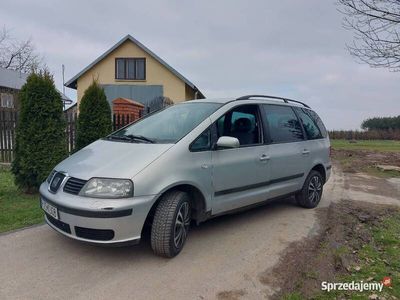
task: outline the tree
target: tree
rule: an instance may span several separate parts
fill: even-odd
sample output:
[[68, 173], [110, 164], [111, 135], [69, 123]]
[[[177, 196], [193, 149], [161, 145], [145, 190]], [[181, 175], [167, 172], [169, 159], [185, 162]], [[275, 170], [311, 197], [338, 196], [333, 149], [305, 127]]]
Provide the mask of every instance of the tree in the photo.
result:
[[30, 39], [22, 41], [12, 38], [8, 30], [4, 27], [0, 32], [0, 67], [20, 71], [25, 73], [29, 73], [33, 70], [36, 70], [40, 68], [42, 64], [42, 60], [36, 52], [34, 45]]
[[161, 96], [157, 96], [159, 97], [155, 97], [153, 100], [152, 99], [148, 105], [149, 112], [151, 113], [157, 111], [166, 107], [174, 104], [174, 103], [170, 98]]
[[367, 119], [362, 122], [361, 127], [362, 129], [369, 130], [396, 130], [400, 129], [400, 114], [399, 116], [393, 117], [376, 117]]
[[99, 139], [109, 134], [112, 130], [111, 113], [111, 109], [104, 92], [104, 89], [98, 85], [94, 80], [93, 82], [86, 90], [80, 102], [77, 129], [77, 139], [76, 146], [78, 150]]
[[400, 71], [400, 0], [337, 0], [340, 6], [339, 10], [344, 14], [344, 27], [354, 32], [354, 40], [352, 44], [347, 46], [350, 53], [360, 61], [368, 64], [373, 67], [383, 67], [395, 71]]
[[62, 101], [61, 97], [54, 84], [52, 76], [46, 71], [38, 73], [32, 73], [27, 79], [27, 81], [20, 91], [20, 113], [16, 133], [16, 145], [15, 158], [12, 165], [12, 171], [15, 176], [15, 183], [26, 192], [35, 192], [46, 178], [57, 163], [67, 156], [66, 138], [65, 135], [66, 124], [63, 116]]

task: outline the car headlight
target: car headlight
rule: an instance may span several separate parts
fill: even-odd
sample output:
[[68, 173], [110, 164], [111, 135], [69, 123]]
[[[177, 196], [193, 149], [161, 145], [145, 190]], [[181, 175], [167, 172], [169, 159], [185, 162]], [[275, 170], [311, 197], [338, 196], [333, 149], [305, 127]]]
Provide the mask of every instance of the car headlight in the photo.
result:
[[102, 198], [127, 198], [133, 196], [133, 184], [131, 180], [127, 179], [119, 179], [97, 178], [93, 178], [88, 181], [80, 191], [79, 195], [87, 197]]

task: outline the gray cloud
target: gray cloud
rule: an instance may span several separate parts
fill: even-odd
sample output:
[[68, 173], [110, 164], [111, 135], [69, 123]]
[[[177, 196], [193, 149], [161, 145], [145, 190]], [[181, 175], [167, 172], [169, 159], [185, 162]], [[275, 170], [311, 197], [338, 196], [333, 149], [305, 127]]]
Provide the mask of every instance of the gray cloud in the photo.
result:
[[[273, 1], [160, 1], [98, 1], [92, 2], [43, 0], [39, 2], [2, 0], [0, 22], [12, 29], [12, 33], [21, 39], [31, 37], [55, 76], [56, 84], [61, 87], [61, 64], [66, 64], [66, 78], [70, 78], [128, 33], [137, 38], [191, 80], [209, 97], [224, 97], [255, 93], [276, 94], [302, 100], [310, 104], [323, 118], [328, 128], [343, 129], [358, 128], [364, 118], [379, 115], [394, 115], [400, 113], [398, 86], [400, 74], [357, 64], [345, 50], [345, 43], [351, 41], [351, 33], [341, 28], [341, 17], [334, 2], [315, 0], [293, 1], [289, 0]], [[75, 98], [75, 92], [69, 89], [68, 94]]]

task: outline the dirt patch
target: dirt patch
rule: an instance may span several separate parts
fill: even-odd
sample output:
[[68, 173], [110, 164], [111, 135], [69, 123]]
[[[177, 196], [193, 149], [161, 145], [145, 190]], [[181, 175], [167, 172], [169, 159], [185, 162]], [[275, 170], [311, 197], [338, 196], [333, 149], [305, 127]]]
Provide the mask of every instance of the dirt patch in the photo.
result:
[[372, 168], [376, 169], [376, 165], [388, 165], [400, 167], [400, 152], [377, 152], [366, 150], [340, 150], [332, 149], [332, 154], [333, 158], [339, 160], [342, 166], [344, 172], [356, 173], [361, 172], [365, 172], [368, 168]]
[[346, 177], [346, 182], [344, 186], [346, 190], [358, 191], [375, 195], [389, 197], [400, 200], [400, 192], [399, 194], [400, 183], [399, 178], [386, 179], [368, 175], [363, 173], [356, 173]]
[[321, 229], [318, 235], [290, 245], [282, 257], [279, 264], [271, 270], [267, 270], [258, 276], [261, 283], [280, 288], [278, 292], [271, 298], [280, 299], [285, 295], [296, 293], [305, 299], [310, 298], [321, 292], [321, 281], [335, 282], [338, 278], [359, 270], [359, 259], [357, 253], [367, 244], [371, 242], [372, 236], [371, 228], [381, 223], [385, 218], [398, 212], [398, 208], [374, 205], [360, 202], [341, 201], [333, 204], [328, 208], [318, 210], [321, 225]]
[[244, 290], [234, 290], [230, 291], [223, 291], [218, 293], [217, 295], [217, 299], [222, 300], [237, 300], [246, 295], [246, 291]]

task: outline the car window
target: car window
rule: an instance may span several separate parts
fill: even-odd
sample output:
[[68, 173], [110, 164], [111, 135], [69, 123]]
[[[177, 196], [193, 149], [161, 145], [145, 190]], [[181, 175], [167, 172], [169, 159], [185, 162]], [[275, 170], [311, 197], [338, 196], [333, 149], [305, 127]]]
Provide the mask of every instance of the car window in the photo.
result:
[[243, 105], [235, 108], [227, 113], [223, 116], [217, 120], [216, 124], [217, 128], [218, 138], [222, 136], [229, 136], [237, 138], [239, 141], [241, 146], [260, 144], [261, 142], [261, 130], [260, 132], [261, 125], [258, 114], [258, 105]]
[[217, 122], [216, 121], [217, 129], [218, 137], [223, 136], [224, 132], [225, 128], [224, 130], [225, 124], [224, 126], [225, 122], [225, 115], [220, 118], [219, 118]]
[[201, 134], [191, 145], [190, 147], [190, 151], [196, 152], [201, 151], [206, 151], [211, 149], [211, 128], [209, 128]]
[[140, 136], [151, 140], [156, 143], [175, 143], [187, 134], [214, 112], [221, 106], [221, 104], [215, 103], [191, 103], [187, 103], [174, 105], [141, 120], [116, 132], [110, 136], [119, 137]]
[[263, 105], [265, 117], [268, 125], [269, 136], [272, 143], [278, 143], [293, 142], [300, 141], [304, 139], [302, 130], [301, 125], [297, 117], [292, 108], [288, 106], [274, 105], [265, 104]]
[[314, 122], [315, 122], [319, 129], [321, 133], [324, 138], [328, 136], [327, 131], [321, 119], [316, 112], [313, 111], [308, 109], [302, 109], [302, 111], [312, 118]]
[[314, 121], [310, 116], [310, 115], [306, 113], [303, 109], [297, 108], [296, 109], [296, 110], [303, 125], [303, 127], [309, 140], [322, 138], [322, 135], [318, 127]]

